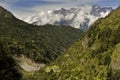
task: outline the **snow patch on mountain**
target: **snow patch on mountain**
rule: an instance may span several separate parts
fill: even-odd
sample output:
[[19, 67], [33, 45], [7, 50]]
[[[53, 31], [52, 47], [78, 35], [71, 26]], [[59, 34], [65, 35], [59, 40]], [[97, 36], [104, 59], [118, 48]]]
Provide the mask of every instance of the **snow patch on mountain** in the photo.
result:
[[110, 7], [104, 7], [102, 8], [98, 5], [84, 5], [86, 6], [71, 8], [62, 8], [54, 10], [49, 10], [51, 11], [45, 12], [41, 11], [41, 12], [31, 17], [32, 16], [26, 17], [28, 18], [23, 18], [23, 22], [24, 21], [31, 24], [38, 25], [52, 24], [53, 25], [67, 25], [71, 26], [75, 28], [78, 28], [82, 30], [87, 30], [89, 27], [91, 25], [99, 18], [105, 17], [106, 16], [111, 12], [112, 8]]

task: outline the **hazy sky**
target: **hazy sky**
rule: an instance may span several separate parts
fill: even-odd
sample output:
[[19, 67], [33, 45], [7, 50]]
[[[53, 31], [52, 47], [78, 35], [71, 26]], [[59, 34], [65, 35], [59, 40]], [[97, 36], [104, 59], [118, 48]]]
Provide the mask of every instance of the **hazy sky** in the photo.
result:
[[14, 13], [15, 16], [20, 17], [28, 16], [41, 11], [45, 11], [53, 9], [61, 8], [62, 7], [66, 7], [66, 8], [70, 7], [74, 7], [78, 6], [77, 7], [89, 4], [97, 4], [101, 6], [105, 6], [116, 7], [119, 5], [120, 5], [120, 0], [0, 0], [0, 5], [4, 7], [13, 13]]

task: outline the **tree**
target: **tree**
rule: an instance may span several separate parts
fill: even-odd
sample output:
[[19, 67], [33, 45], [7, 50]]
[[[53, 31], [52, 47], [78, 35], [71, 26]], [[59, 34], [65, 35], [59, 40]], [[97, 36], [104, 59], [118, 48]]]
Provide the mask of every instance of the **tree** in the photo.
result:
[[0, 80], [20, 80], [22, 76], [20, 72], [19, 73], [18, 68], [16, 63], [12, 57], [8, 51], [7, 53], [7, 48], [5, 51], [5, 47], [4, 47], [2, 42], [0, 42]]

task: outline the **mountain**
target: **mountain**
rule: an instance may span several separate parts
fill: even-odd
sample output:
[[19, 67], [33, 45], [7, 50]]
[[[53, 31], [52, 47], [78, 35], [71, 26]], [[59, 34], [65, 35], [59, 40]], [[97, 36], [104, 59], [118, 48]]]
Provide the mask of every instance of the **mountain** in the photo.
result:
[[[13, 59], [11, 54], [9, 53], [8, 48], [6, 45], [6, 42], [2, 41], [1, 38], [2, 40], [2, 35], [0, 34], [0, 80], [9, 80], [7, 79], [12, 80], [20, 80], [22, 77], [22, 73], [21, 73], [17, 64], [15, 60]], [[4, 21], [3, 23], [3, 20], [12, 19], [10, 20], [17, 19], [11, 14], [13, 13], [11, 13], [2, 7], [0, 5], [0, 24], [1, 22], [0, 27], [0, 33], [3, 33], [2, 30], [3, 30], [2, 27], [5, 27], [1, 24], [6, 24]], [[8, 24], [9, 26], [9, 23], [6, 23]], [[7, 32], [3, 32], [5, 33]]]
[[110, 7], [104, 7], [102, 8], [98, 5], [88, 5], [81, 7], [71, 8], [65, 9], [67, 8], [61, 8], [56, 10], [52, 10], [47, 12], [42, 12], [42, 11], [39, 13], [31, 17], [32, 16], [26, 17], [28, 18], [23, 18], [24, 21], [35, 25], [43, 25], [47, 24], [60, 25], [67, 25], [71, 26], [75, 28], [78, 28], [82, 30], [87, 30], [91, 24], [92, 24], [99, 18], [104, 17], [109, 14], [110, 11], [112, 11], [112, 8]]
[[1, 6], [0, 7], [0, 18], [15, 18], [12, 14], [12, 13], [8, 11]]
[[0, 27], [0, 41], [5, 43], [6, 51], [10, 51], [8, 53], [12, 54], [13, 55], [23, 55], [38, 63], [42, 63], [46, 64], [55, 59], [65, 51], [67, 50], [69, 46], [81, 36], [82, 36], [83, 32], [78, 29], [75, 29], [71, 27], [67, 26], [57, 26], [51, 25], [37, 26], [30, 24], [28, 24], [14, 17], [14, 15], [5, 9], [1, 7], [0, 8]]
[[54, 60], [60, 55], [68, 49], [68, 47], [72, 45], [79, 37], [83, 35], [83, 32], [78, 29], [75, 29], [71, 27], [67, 26], [57, 26], [51, 25], [37, 26], [30, 24], [28, 24], [18, 19], [10, 12], [2, 7], [0, 7], [0, 80], [21, 80], [22, 77], [27, 74], [26, 72], [38, 70], [38, 68], [42, 67], [42, 63], [43, 65], [43, 66], [50, 62]]
[[75, 43], [61, 56], [55, 61], [51, 63], [51, 64], [44, 68], [34, 74], [34, 80], [120, 80], [120, 36], [120, 7], [116, 8], [118, 9], [112, 11], [107, 17], [97, 20], [86, 33], [86, 34]]

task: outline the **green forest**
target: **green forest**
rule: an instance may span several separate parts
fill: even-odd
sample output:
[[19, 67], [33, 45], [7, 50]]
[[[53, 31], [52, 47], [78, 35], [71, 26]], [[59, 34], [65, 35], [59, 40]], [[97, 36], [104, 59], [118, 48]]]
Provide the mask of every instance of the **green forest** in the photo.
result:
[[37, 62], [46, 63], [47, 63], [55, 59], [59, 55], [63, 52], [76, 40], [81, 36], [83, 32], [77, 29], [73, 29], [72, 27], [66, 26], [54, 26], [50, 25], [40, 26], [36, 26], [29, 24], [27, 24], [23, 22], [16, 19], [10, 20], [12, 19], [0, 19], [0, 39], [4, 41], [8, 44], [9, 48], [13, 54], [23, 54], [35, 61]]

